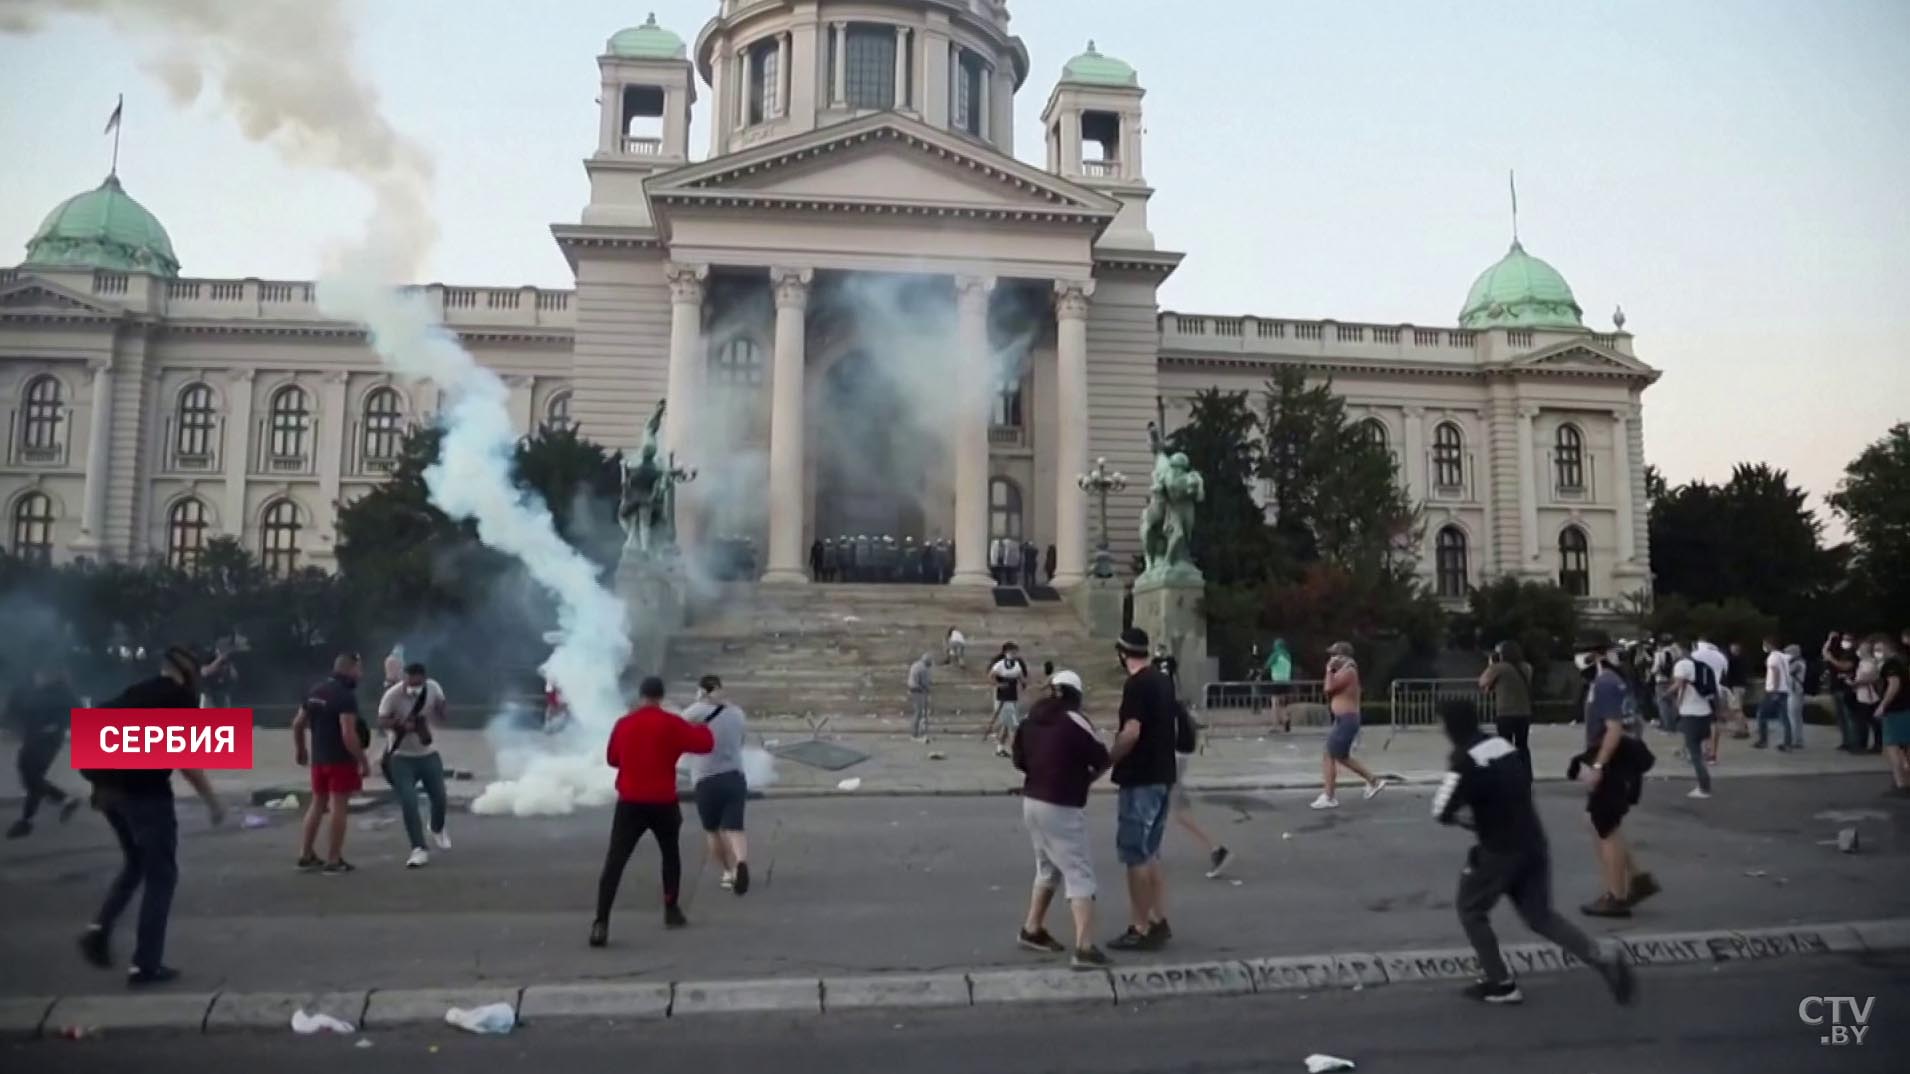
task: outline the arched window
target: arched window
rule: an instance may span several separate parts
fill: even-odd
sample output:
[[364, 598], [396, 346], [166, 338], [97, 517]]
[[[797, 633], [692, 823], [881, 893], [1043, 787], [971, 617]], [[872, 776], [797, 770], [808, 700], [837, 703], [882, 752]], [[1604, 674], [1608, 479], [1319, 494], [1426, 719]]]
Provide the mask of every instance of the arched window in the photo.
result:
[[14, 507], [12, 531], [12, 552], [21, 558], [44, 563], [50, 560], [52, 551], [54, 516], [52, 500], [46, 495], [38, 492], [29, 492], [18, 499]]
[[388, 470], [392, 468], [399, 456], [402, 447], [404, 418], [402, 402], [397, 391], [389, 386], [375, 388], [367, 395], [364, 406], [363, 445], [363, 461], [367, 469]]
[[196, 565], [204, 548], [208, 526], [204, 502], [190, 497], [174, 503], [168, 514], [166, 554], [168, 565], [182, 570]]
[[1368, 418], [1360, 423], [1359, 431], [1370, 443], [1383, 450], [1387, 449], [1389, 445], [1389, 438], [1387, 429], [1384, 423], [1376, 418]]
[[186, 387], [179, 395], [176, 437], [176, 460], [182, 465], [209, 465], [212, 457], [215, 421], [214, 395], [211, 388], [203, 383], [194, 383]]
[[262, 514], [260, 560], [267, 571], [276, 575], [288, 574], [298, 566], [300, 525], [296, 506], [291, 500], [281, 499], [270, 504]]
[[546, 404], [545, 425], [557, 431], [572, 427], [571, 409], [572, 393], [568, 391], [560, 391], [551, 396]]
[[1443, 598], [1464, 598], [1469, 589], [1468, 542], [1464, 532], [1455, 526], [1446, 526], [1439, 531], [1436, 540], [1436, 579], [1438, 595]]
[[1449, 421], [1440, 423], [1435, 430], [1433, 454], [1434, 482], [1438, 488], [1448, 491], [1462, 490], [1464, 486], [1464, 441], [1462, 432], [1457, 424]]
[[1556, 433], [1555, 464], [1558, 490], [1562, 492], [1579, 492], [1585, 488], [1584, 446], [1582, 433], [1576, 425], [1562, 424]]
[[1560, 534], [1558, 543], [1560, 559], [1559, 586], [1573, 596], [1582, 597], [1590, 595], [1589, 543], [1584, 530], [1577, 526], [1567, 526]]
[[1023, 426], [1023, 398], [1021, 382], [1019, 378], [999, 385], [994, 398], [990, 424], [995, 427], [1017, 429]]
[[764, 367], [762, 349], [754, 339], [740, 336], [726, 341], [710, 354], [711, 380], [727, 389], [759, 389], [764, 380]]
[[990, 537], [1020, 540], [1023, 535], [1023, 515], [1021, 490], [1013, 481], [1000, 477], [991, 479], [989, 490], [990, 516]]
[[302, 463], [306, 457], [311, 418], [307, 392], [295, 385], [287, 385], [272, 395], [269, 411], [268, 443], [270, 456], [274, 463]]
[[22, 410], [21, 441], [24, 457], [31, 462], [57, 457], [63, 443], [62, 430], [65, 420], [65, 405], [62, 382], [49, 374], [34, 378], [27, 386]]

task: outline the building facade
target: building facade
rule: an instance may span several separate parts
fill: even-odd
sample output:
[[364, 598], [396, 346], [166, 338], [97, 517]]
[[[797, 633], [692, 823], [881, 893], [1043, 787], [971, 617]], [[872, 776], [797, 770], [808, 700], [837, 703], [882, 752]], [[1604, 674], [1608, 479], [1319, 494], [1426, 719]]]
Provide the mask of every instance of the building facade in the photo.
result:
[[[1109, 503], [1116, 563], [1136, 552], [1149, 458], [1145, 426], [1164, 399], [1170, 420], [1201, 387], [1258, 388], [1282, 364], [1330, 378], [1373, 437], [1386, 443], [1425, 514], [1424, 577], [1446, 597], [1499, 573], [1555, 578], [1597, 606], [1647, 586], [1641, 395], [1658, 374], [1635, 357], [1630, 334], [1592, 332], [1564, 279], [1518, 245], [1477, 280], [1454, 327], [1163, 313], [1156, 292], [1184, 256], [1158, 247], [1148, 225], [1142, 88], [1133, 68], [1089, 46], [1048, 91], [1039, 167], [1015, 155], [1012, 102], [1032, 73], [1002, 0], [725, 0], [692, 44], [651, 22], [612, 35], [603, 54], [599, 141], [585, 161], [592, 194], [578, 221], [551, 228], [576, 277], [572, 290], [431, 285], [421, 289], [475, 356], [506, 379], [518, 428], [563, 422], [611, 448], [632, 447], [657, 400], [668, 398], [667, 441], [700, 478], [683, 492], [681, 529], [692, 547], [744, 537], [761, 547], [764, 582], [802, 584], [814, 542], [858, 533], [954, 543], [956, 584], [986, 584], [988, 544], [1002, 535], [1057, 549], [1059, 585], [1081, 581], [1095, 534], [1077, 478], [1099, 458], [1135, 479]], [[15, 554], [188, 562], [211, 536], [238, 537], [274, 568], [334, 563], [336, 510], [389, 473], [405, 430], [439, 411], [438, 387], [387, 375], [355, 326], [322, 317], [310, 282], [184, 277], [165, 229], [112, 178], [50, 213], [17, 268], [0, 272], [0, 491], [6, 547]], [[700, 85], [712, 96], [709, 152], [693, 161], [688, 132]]]

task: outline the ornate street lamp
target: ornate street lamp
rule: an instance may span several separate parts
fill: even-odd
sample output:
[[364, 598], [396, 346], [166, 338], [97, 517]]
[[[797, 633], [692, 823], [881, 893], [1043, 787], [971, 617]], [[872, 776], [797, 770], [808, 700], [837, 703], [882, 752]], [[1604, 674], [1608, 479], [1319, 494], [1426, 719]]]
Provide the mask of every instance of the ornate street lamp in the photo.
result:
[[1094, 555], [1093, 574], [1097, 579], [1113, 579], [1115, 572], [1109, 543], [1108, 498], [1110, 493], [1123, 491], [1127, 486], [1127, 477], [1117, 471], [1108, 471], [1106, 457], [1099, 457], [1088, 473], [1077, 475], [1077, 485], [1084, 491], [1097, 496], [1099, 501], [1100, 532]]

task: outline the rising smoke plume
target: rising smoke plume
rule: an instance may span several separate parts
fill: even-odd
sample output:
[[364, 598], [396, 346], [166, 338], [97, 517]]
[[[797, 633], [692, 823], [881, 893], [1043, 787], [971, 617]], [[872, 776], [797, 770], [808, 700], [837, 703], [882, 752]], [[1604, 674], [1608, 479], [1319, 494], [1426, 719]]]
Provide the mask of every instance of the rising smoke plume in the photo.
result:
[[196, 100], [210, 72], [246, 137], [272, 145], [294, 164], [338, 170], [365, 185], [375, 204], [364, 240], [336, 249], [318, 294], [326, 313], [366, 325], [372, 346], [388, 366], [403, 376], [434, 381], [445, 394], [441, 460], [425, 475], [433, 503], [452, 518], [475, 520], [482, 542], [516, 558], [558, 602], [559, 642], [543, 668], [571, 702], [574, 729], [548, 750], [511, 759], [517, 778], [488, 787], [475, 807], [487, 812], [560, 813], [610, 800], [612, 780], [598, 758], [602, 741], [622, 709], [617, 677], [631, 653], [621, 601], [597, 582], [595, 566], [559, 537], [546, 504], [512, 482], [511, 461], [517, 435], [507, 411], [508, 391], [496, 374], [479, 364], [435, 319], [422, 298], [397, 286], [410, 279], [437, 236], [430, 214], [431, 165], [424, 151], [390, 125], [378, 108], [377, 95], [354, 67], [346, 5], [298, 0], [12, 0], [0, 15], [0, 30], [30, 33], [50, 14], [102, 15], [152, 47], [151, 67], [182, 104]]

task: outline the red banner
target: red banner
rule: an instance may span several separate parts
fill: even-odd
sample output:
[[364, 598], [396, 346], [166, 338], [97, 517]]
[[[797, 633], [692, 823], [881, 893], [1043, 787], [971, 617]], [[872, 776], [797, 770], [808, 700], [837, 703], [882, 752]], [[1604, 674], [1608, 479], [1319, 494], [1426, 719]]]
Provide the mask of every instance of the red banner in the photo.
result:
[[253, 715], [250, 709], [73, 709], [70, 756], [74, 769], [168, 769], [175, 768], [245, 770], [253, 767]]

